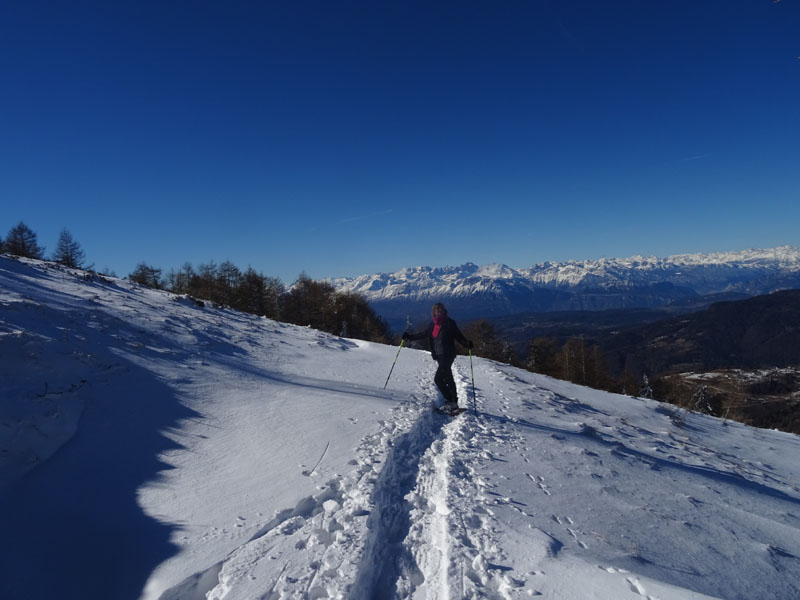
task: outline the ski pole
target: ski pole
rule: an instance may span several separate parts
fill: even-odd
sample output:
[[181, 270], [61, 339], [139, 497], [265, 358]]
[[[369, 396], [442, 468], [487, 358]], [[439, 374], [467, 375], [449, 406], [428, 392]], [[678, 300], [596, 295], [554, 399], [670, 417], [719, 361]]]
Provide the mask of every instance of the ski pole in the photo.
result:
[[402, 348], [405, 340], [401, 340], [400, 346], [399, 347], [393, 364], [391, 368], [385, 384], [383, 389], [386, 389], [393, 370], [399, 356], [400, 351]]
[[472, 383], [473, 399], [473, 414], [477, 417], [476, 402], [475, 386], [474, 377], [474, 372], [472, 362], [472, 351], [470, 348], [469, 352], [470, 360], [470, 367]]

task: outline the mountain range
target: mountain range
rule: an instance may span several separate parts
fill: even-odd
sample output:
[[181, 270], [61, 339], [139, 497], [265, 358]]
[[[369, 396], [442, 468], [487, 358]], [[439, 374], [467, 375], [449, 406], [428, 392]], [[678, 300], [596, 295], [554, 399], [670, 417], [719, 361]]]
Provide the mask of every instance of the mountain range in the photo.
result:
[[517, 269], [501, 264], [479, 266], [471, 262], [455, 267], [412, 267], [393, 272], [329, 280], [338, 290], [361, 293], [379, 314], [394, 328], [404, 328], [407, 321], [427, 318], [432, 304], [441, 300], [459, 320], [497, 317], [526, 312], [574, 311], [669, 307], [690, 309], [703, 307], [720, 300], [741, 299], [785, 289], [800, 288], [800, 247], [781, 246], [769, 249], [754, 249], [732, 252], [685, 254], [663, 258], [642, 256], [542, 263], [526, 269]]

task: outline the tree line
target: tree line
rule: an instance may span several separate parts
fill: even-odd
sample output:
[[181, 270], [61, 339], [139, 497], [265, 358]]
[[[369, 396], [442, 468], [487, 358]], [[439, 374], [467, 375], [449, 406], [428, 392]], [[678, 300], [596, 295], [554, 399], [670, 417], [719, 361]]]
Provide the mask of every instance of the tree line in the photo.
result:
[[[341, 336], [380, 342], [391, 342], [391, 332], [386, 322], [378, 316], [360, 294], [336, 291], [331, 284], [314, 280], [303, 273], [288, 291], [279, 278], [266, 276], [250, 267], [243, 271], [228, 260], [218, 264], [212, 262], [195, 267], [188, 262], [178, 270], [172, 269], [166, 274], [159, 268], [140, 262], [128, 277], [132, 281], [148, 287], [194, 298], [198, 301], [303, 326], [307, 326]], [[9, 230], [5, 238], [0, 237], [0, 253], [42, 260], [48, 259], [68, 267], [91, 270], [85, 263], [85, 253], [66, 227], [61, 231], [54, 252], [47, 257], [44, 246], [39, 245], [36, 233], [21, 221]]]
[[387, 323], [378, 316], [363, 296], [355, 293], [337, 291], [330, 283], [314, 280], [303, 273], [288, 291], [279, 278], [265, 276], [249, 266], [244, 272], [228, 260], [218, 265], [213, 262], [194, 267], [188, 262], [180, 269], [163, 274], [161, 269], [142, 263], [138, 264], [129, 279], [142, 285], [207, 301], [217, 305], [293, 324], [310, 327], [340, 336], [379, 342], [390, 342], [392, 335]]
[[724, 376], [711, 374], [706, 379], [713, 381], [714, 385], [680, 373], [662, 372], [653, 374], [635, 373], [626, 368], [619, 374], [609, 368], [601, 345], [576, 336], [564, 339], [552, 337], [536, 337], [529, 340], [520, 357], [491, 323], [481, 320], [467, 325], [463, 330], [466, 337], [475, 341], [474, 353], [479, 356], [595, 389], [641, 398], [654, 399], [672, 406], [668, 413], [672, 421], [678, 425], [683, 425], [686, 410], [734, 420], [758, 427], [775, 428], [800, 434], [800, 410], [795, 399], [800, 387], [800, 372], [796, 369], [783, 372], [774, 369], [760, 379], [736, 374], [736, 369]]
[[686, 388], [678, 390], [669, 376], [660, 374], [650, 378], [645, 374], [636, 375], [627, 369], [619, 373], [613, 373], [608, 367], [604, 352], [601, 346], [578, 336], [561, 339], [554, 337], [536, 337], [529, 340], [523, 352], [519, 354], [492, 324], [485, 320], [481, 319], [466, 325], [463, 329], [464, 336], [475, 341], [474, 355], [486, 358], [595, 389], [642, 398], [657, 399], [708, 414], [719, 415], [720, 411], [718, 400], [709, 398], [705, 392]]
[[592, 388], [635, 396], [645, 396], [644, 383], [628, 371], [618, 375], [611, 374], [607, 366], [604, 354], [600, 346], [590, 342], [582, 337], [571, 337], [565, 340], [552, 337], [536, 337], [529, 340], [522, 353], [518, 353], [493, 325], [485, 320], [481, 319], [465, 326], [463, 332], [467, 338], [475, 340], [474, 355], [505, 363], [531, 371]]

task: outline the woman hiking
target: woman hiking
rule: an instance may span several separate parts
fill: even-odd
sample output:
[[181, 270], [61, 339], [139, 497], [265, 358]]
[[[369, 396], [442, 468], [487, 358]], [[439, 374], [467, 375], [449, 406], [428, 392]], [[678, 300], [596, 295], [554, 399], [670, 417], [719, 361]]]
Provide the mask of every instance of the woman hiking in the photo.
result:
[[402, 335], [402, 340], [419, 340], [427, 337], [432, 357], [437, 362], [438, 366], [434, 379], [435, 384], [445, 399], [445, 403], [442, 408], [442, 412], [455, 412], [458, 408], [458, 399], [456, 387], [452, 372], [452, 365], [456, 357], [455, 340], [466, 348], [473, 349], [473, 343], [465, 338], [458, 328], [456, 322], [449, 317], [443, 303], [436, 303], [432, 308], [432, 321], [424, 331], [413, 334], [407, 332]]

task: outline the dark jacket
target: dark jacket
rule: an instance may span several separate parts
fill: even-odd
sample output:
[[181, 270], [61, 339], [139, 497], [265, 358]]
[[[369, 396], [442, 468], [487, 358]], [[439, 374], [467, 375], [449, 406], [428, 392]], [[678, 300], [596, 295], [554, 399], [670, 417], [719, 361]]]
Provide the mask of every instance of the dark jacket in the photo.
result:
[[449, 359], [451, 360], [456, 357], [455, 341], [458, 341], [462, 346], [467, 347], [469, 343], [460, 331], [455, 321], [448, 317], [440, 329], [437, 338], [433, 337], [434, 324], [431, 322], [425, 330], [419, 333], [406, 335], [409, 340], [419, 340], [427, 337], [433, 360]]

